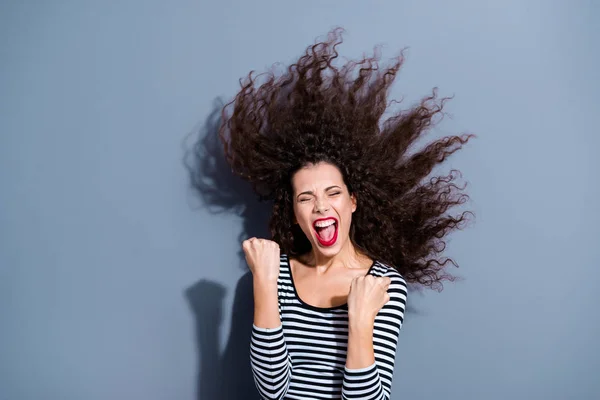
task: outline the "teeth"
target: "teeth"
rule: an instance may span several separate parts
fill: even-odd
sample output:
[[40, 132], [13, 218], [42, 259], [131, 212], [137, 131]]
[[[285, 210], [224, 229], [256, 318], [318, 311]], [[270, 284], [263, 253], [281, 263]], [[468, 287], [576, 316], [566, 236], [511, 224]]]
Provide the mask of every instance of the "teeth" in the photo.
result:
[[321, 221], [314, 223], [315, 227], [323, 228], [331, 225], [335, 223], [336, 222], [332, 219], [325, 221]]

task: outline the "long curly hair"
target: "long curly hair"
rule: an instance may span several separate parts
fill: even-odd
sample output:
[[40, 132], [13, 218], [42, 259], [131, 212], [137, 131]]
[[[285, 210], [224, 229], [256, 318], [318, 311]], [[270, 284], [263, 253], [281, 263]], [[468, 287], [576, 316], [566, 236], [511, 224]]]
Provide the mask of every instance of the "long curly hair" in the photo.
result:
[[[353, 214], [349, 237], [358, 250], [398, 270], [411, 286], [426, 287], [442, 291], [442, 281], [457, 279], [446, 270], [447, 264], [458, 265], [453, 259], [441, 256], [447, 244], [444, 239], [451, 230], [462, 228], [472, 211], [465, 211], [456, 215], [447, 214], [448, 210], [467, 201], [469, 196], [454, 182], [461, 172], [453, 168], [448, 175], [428, 177], [434, 167], [443, 162], [475, 135], [471, 134], [444, 137], [432, 142], [419, 151], [410, 152], [411, 146], [437, 123], [447, 98], [438, 100], [436, 90], [409, 109], [395, 111], [382, 121], [384, 113], [391, 111], [387, 101], [388, 92], [404, 60], [402, 53], [388, 67], [380, 69], [378, 52], [357, 61], [347, 61], [341, 68], [334, 65], [343, 30], [339, 27], [329, 32], [327, 39], [309, 46], [301, 57], [279, 75], [274, 68], [256, 76], [252, 70], [245, 79], [240, 81], [241, 89], [234, 99], [223, 107], [219, 133], [227, 160], [235, 174], [250, 182], [260, 200], [272, 201], [273, 205], [269, 226], [272, 236], [282, 251], [292, 256], [302, 255], [311, 250], [311, 244], [298, 225], [293, 225], [292, 176], [302, 167], [320, 162], [330, 163], [338, 167], [350, 192], [356, 194], [360, 206]], [[258, 78], [262, 76], [266, 79], [259, 85]]]

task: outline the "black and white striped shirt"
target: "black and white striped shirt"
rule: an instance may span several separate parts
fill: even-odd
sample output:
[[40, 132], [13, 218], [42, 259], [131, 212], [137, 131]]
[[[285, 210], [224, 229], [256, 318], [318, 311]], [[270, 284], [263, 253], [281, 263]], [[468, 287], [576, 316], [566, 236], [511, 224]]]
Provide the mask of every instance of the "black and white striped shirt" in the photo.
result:
[[390, 299], [377, 314], [374, 325], [373, 338], [375, 362], [366, 368], [350, 369], [345, 366], [347, 350], [348, 330], [348, 304], [334, 307], [322, 308], [307, 304], [299, 298], [293, 280], [288, 256], [281, 253], [278, 283], [278, 297], [281, 325], [276, 328], [260, 328], [253, 324], [251, 338], [250, 361], [256, 387], [263, 399], [336, 399], [389, 400], [390, 396], [397, 342], [403, 321], [407, 295], [407, 285], [401, 274], [393, 268], [375, 260], [368, 271], [370, 275], [391, 277], [391, 282], [388, 291]]

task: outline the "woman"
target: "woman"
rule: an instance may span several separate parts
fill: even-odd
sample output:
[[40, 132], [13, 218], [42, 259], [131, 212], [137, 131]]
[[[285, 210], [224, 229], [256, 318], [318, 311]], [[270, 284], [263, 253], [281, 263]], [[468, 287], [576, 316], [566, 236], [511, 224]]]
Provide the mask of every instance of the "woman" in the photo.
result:
[[435, 123], [434, 119], [442, 114], [443, 101], [436, 102], [436, 91], [412, 109], [395, 112], [380, 125], [380, 121], [387, 108], [387, 93], [403, 61], [399, 56], [390, 67], [380, 70], [377, 56], [346, 63], [341, 69], [334, 65], [342, 30], [337, 28], [323, 41], [312, 46], [279, 77], [271, 70], [259, 86], [251, 72], [234, 100], [224, 107], [220, 134], [228, 161], [235, 173], [249, 181], [260, 198], [274, 202], [270, 221], [271, 239], [250, 238], [243, 243], [246, 260], [253, 275], [255, 313], [251, 339], [251, 365], [257, 389], [264, 399], [389, 399], [398, 337], [404, 318], [408, 284], [442, 290], [442, 281], [455, 279], [443, 269], [448, 263], [458, 266], [452, 259], [440, 257], [445, 245], [443, 238], [466, 221], [467, 211], [453, 217], [445, 212], [469, 199], [454, 182], [457, 171], [452, 170], [449, 175], [427, 178], [434, 167], [464, 145], [473, 135], [451, 136], [433, 142], [420, 151], [408, 154], [409, 147]]

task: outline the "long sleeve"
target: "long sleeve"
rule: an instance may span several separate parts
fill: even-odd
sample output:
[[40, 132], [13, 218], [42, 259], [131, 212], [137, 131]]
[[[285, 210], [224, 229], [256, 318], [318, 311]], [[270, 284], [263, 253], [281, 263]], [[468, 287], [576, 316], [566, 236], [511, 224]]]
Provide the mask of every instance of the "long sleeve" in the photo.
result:
[[291, 372], [291, 362], [283, 335], [283, 327], [281, 325], [276, 328], [260, 328], [253, 324], [251, 337], [250, 358], [251, 366], [256, 386], [262, 398], [270, 400], [275, 400], [283, 399], [289, 387]]
[[390, 400], [396, 350], [400, 331], [404, 318], [404, 314], [407, 296], [407, 285], [401, 275], [391, 270], [383, 276], [391, 276], [391, 281], [388, 291], [390, 299], [380, 310], [375, 319], [373, 337], [373, 345], [375, 360], [373, 364], [365, 368], [355, 369], [345, 368], [342, 386], [342, 398], [346, 400], [360, 399], [365, 400]]

